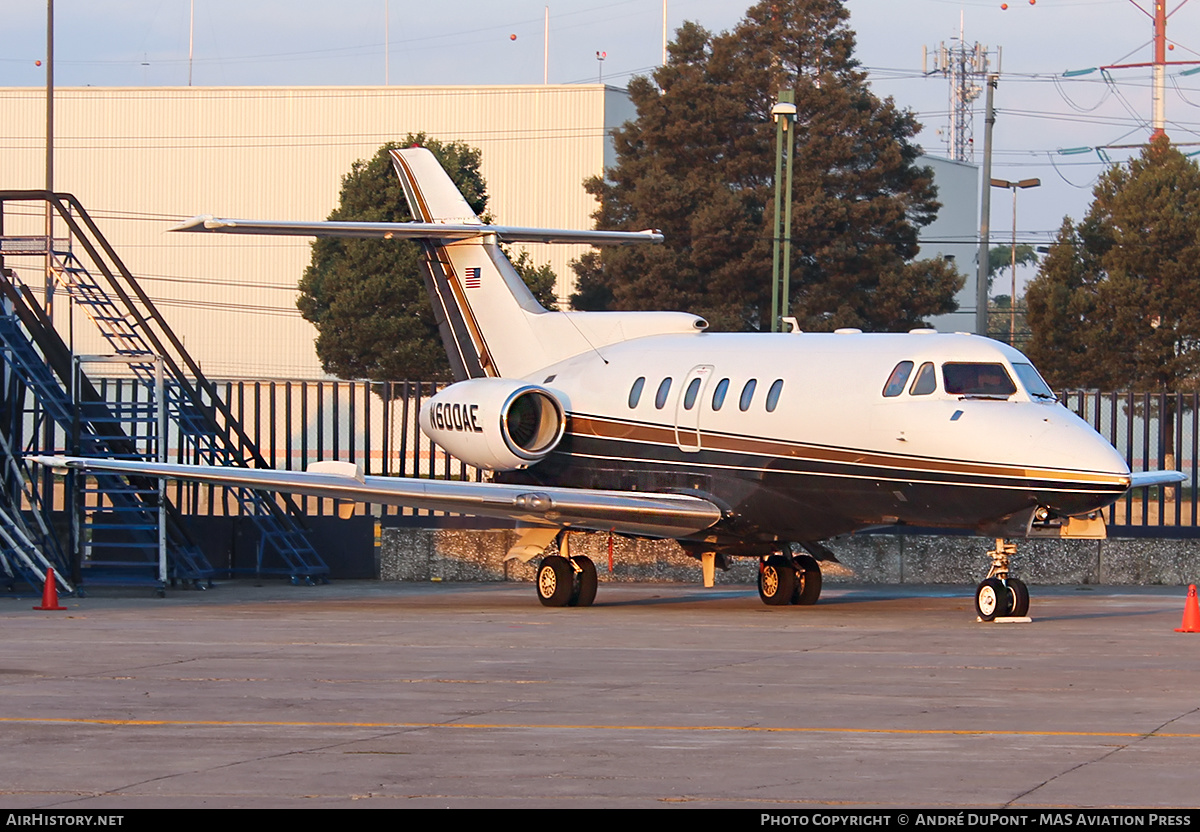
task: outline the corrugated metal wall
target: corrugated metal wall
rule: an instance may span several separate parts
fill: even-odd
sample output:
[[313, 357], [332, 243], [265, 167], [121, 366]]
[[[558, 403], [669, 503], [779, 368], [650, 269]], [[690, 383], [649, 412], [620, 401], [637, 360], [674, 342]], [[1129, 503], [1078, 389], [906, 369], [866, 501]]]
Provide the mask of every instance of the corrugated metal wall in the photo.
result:
[[[607, 130], [635, 115], [625, 92], [596, 85], [504, 87], [140, 88], [61, 88], [56, 91], [55, 189], [77, 194], [210, 376], [321, 378], [312, 344], [316, 331], [294, 310], [295, 286], [310, 258], [307, 240], [169, 235], [163, 232], [175, 222], [199, 213], [248, 218], [323, 219], [336, 204], [341, 178], [356, 159], [370, 157], [384, 142], [422, 131], [441, 140], [461, 140], [481, 149], [492, 214], [498, 222], [526, 226], [590, 228], [594, 201], [582, 188], [583, 179], [601, 173], [608, 151]], [[44, 187], [44, 91], [32, 88], [0, 89], [0, 188]], [[578, 246], [531, 246], [535, 263], [549, 262], [559, 277], [558, 294], [569, 295], [572, 279], [567, 263], [586, 249]], [[5, 218], [5, 233], [41, 233], [39, 214], [10, 209]], [[38, 259], [9, 258], [6, 264], [32, 285], [40, 284]], [[100, 343], [91, 343], [91, 325], [76, 321], [78, 351], [104, 351]]]

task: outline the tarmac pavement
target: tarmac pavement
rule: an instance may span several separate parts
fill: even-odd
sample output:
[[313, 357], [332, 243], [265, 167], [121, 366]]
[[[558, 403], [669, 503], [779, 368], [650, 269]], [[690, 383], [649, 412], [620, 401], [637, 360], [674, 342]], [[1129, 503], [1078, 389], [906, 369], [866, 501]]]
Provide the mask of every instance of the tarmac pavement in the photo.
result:
[[237, 580], [206, 591], [172, 591], [162, 600], [138, 589], [66, 600], [67, 612], [34, 612], [31, 599], [0, 599], [0, 732], [0, 808], [112, 810], [139, 807], [726, 807], [779, 811], [833, 807], [999, 808], [1196, 807], [1200, 793], [1200, 634], [1179, 634], [1185, 588], [1032, 587], [1031, 624], [976, 623], [969, 587], [829, 585], [817, 607], [765, 608], [752, 587], [707, 589], [681, 584], [603, 584], [593, 608], [542, 608], [530, 584], [414, 584], [343, 582], [313, 588]]

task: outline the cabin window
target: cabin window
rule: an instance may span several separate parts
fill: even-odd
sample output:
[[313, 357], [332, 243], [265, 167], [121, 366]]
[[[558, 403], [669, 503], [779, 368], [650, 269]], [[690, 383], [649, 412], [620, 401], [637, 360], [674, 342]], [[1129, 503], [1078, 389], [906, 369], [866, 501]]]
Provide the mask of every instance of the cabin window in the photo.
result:
[[929, 362], [924, 362], [918, 370], [916, 378], [909, 391], [911, 395], [928, 395], [935, 392], [937, 385], [935, 369], [933, 364]]
[[684, 397], [684, 406], [685, 410], [691, 410], [695, 403], [698, 395], [701, 383], [701, 378], [694, 378], [689, 384]]
[[668, 377], [661, 382], [658, 388], [655, 399], [655, 407], [661, 410], [665, 405], [670, 389], [672, 383], [672, 379]]
[[883, 397], [895, 397], [901, 395], [911, 374], [914, 364], [912, 361], [901, 361], [894, 369], [888, 379], [883, 392]]
[[717, 384], [713, 394], [712, 405], [714, 411], [720, 410], [722, 406], [728, 390], [729, 384], [729, 378], [724, 378]]
[[1007, 398], [1016, 392], [1016, 388], [1002, 363], [948, 363], [942, 365], [942, 373], [946, 392], [955, 395]]
[[633, 384], [630, 391], [628, 399], [628, 404], [631, 409], [636, 408], [640, 400], [640, 397], [644, 387], [645, 377], [639, 377]]
[[748, 410], [752, 401], [757, 383], [755, 379], [751, 379], [745, 385], [740, 396], [739, 405], [740, 410], [744, 412]]
[[1056, 400], [1056, 396], [1037, 371], [1031, 364], [1023, 363], [1014, 363], [1013, 367], [1026, 390], [1032, 398], [1049, 401]]
[[783, 379], [778, 379], [772, 385], [768, 392], [766, 400], [766, 408], [767, 412], [772, 412], [776, 409], [783, 385]]

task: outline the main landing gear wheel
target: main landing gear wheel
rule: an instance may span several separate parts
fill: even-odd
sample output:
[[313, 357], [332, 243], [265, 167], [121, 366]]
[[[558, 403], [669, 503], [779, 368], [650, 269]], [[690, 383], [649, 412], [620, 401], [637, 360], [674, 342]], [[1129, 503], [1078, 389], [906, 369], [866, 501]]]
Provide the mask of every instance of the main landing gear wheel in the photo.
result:
[[539, 566], [536, 581], [536, 585], [539, 601], [545, 606], [553, 607], [572, 606], [586, 607], [592, 605], [596, 596], [598, 585], [598, 574], [592, 559], [582, 556], [569, 558], [558, 555], [544, 557]]
[[556, 555], [544, 557], [537, 571], [536, 586], [539, 600], [544, 606], [555, 607], [567, 606], [574, 592], [575, 577], [574, 570], [566, 558]]
[[1011, 610], [1012, 597], [1007, 586], [998, 578], [987, 578], [977, 586], [975, 597], [975, 605], [979, 618], [985, 621], [992, 621], [996, 618], [1007, 616]]
[[594, 562], [586, 556], [572, 557], [570, 562], [574, 564], [578, 571], [571, 570], [575, 572], [573, 585], [574, 589], [571, 597], [568, 602], [570, 606], [588, 607], [592, 605], [596, 596], [598, 585], [598, 575]]
[[809, 555], [798, 555], [793, 559], [796, 575], [796, 581], [791, 602], [798, 605], [812, 605], [817, 603], [822, 589], [822, 576], [819, 563], [815, 558]]
[[791, 604], [797, 581], [796, 570], [788, 559], [780, 555], [772, 555], [760, 564], [758, 587], [761, 600], [767, 605], [776, 606]]

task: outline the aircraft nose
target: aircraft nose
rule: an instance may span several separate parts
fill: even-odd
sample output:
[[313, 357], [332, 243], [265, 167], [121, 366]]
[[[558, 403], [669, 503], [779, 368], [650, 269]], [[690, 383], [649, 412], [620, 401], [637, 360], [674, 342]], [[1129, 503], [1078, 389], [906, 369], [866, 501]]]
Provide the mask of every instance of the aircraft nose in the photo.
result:
[[1107, 506], [1131, 486], [1130, 470], [1125, 460], [1112, 444], [1076, 415], [1061, 408], [1045, 420], [1045, 428], [1037, 438], [1036, 444], [1046, 463], [1058, 472], [1064, 481], [1064, 493], [1057, 495], [1052, 507], [1068, 514], [1084, 513]]

